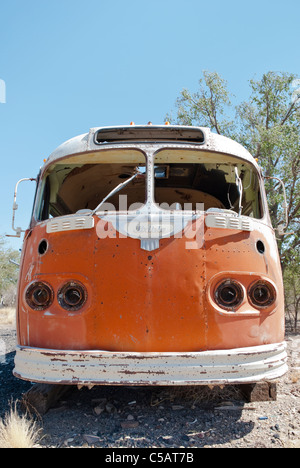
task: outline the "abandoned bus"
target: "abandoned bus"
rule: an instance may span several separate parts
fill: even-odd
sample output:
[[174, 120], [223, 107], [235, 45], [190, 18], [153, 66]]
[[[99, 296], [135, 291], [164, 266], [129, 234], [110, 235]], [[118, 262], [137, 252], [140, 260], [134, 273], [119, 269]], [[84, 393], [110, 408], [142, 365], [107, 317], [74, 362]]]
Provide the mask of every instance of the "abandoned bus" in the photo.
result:
[[[241, 145], [206, 128], [169, 125], [131, 125], [126, 126], [95, 128], [62, 144], [46, 160], [36, 180], [37, 188], [30, 224], [24, 235], [18, 292], [17, 321], [17, 344], [14, 373], [17, 377], [28, 381], [72, 385], [213, 385], [253, 383], [277, 379], [287, 371], [284, 331], [284, 310], [282, 277], [274, 230], [269, 217], [262, 173], [255, 159]], [[18, 236], [22, 231], [12, 224]]]

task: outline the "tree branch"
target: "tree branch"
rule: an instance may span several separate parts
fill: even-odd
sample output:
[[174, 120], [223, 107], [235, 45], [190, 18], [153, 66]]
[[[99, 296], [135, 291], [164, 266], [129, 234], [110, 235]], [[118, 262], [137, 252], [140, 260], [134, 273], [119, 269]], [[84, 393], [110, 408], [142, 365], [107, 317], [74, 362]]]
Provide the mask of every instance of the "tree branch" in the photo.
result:
[[292, 102], [292, 103], [289, 108], [285, 116], [280, 123], [281, 126], [285, 125], [284, 124], [292, 114], [295, 111], [300, 108], [295, 106], [295, 102]]

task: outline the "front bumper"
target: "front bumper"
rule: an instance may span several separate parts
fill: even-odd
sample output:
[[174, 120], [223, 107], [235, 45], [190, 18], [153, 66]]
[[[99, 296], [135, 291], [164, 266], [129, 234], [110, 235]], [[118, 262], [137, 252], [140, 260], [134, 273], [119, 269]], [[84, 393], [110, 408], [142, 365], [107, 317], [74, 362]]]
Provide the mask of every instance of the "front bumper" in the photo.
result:
[[195, 385], [252, 383], [277, 379], [286, 373], [288, 369], [287, 363], [286, 342], [281, 343], [229, 350], [222, 350], [198, 352], [162, 353], [149, 352], [149, 353], [102, 351], [97, 350], [85, 351], [54, 350], [17, 346], [15, 360], [14, 375], [19, 378], [34, 382], [71, 385]]

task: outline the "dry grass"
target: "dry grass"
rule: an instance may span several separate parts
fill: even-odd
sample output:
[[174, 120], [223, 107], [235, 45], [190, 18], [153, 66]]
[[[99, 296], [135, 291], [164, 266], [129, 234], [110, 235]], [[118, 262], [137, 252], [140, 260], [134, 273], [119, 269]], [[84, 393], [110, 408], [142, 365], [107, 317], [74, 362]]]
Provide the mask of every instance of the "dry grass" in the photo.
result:
[[151, 402], [151, 406], [156, 406], [165, 401], [169, 401], [171, 403], [190, 403], [193, 407], [200, 403], [208, 403], [227, 400], [242, 400], [241, 390], [236, 386], [227, 385], [225, 386], [202, 386], [172, 387], [165, 389], [159, 390], [152, 395]]
[[14, 326], [16, 321], [16, 312], [14, 308], [2, 308], [4, 309], [0, 309], [0, 325], [7, 325]]
[[11, 405], [10, 411], [5, 415], [2, 421], [0, 419], [0, 448], [32, 448], [36, 447], [41, 435], [41, 431], [38, 427], [36, 422], [25, 414], [20, 415], [17, 410], [16, 402], [14, 405]]

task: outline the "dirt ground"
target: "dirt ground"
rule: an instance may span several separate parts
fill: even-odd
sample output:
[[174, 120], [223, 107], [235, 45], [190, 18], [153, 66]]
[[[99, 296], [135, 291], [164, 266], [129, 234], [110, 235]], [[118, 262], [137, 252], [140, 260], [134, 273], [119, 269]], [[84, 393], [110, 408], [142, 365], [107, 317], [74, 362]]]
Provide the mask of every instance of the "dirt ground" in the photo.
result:
[[[277, 401], [246, 403], [234, 387], [230, 387], [210, 389], [206, 387], [171, 388], [165, 387], [118, 387], [104, 386], [78, 390], [77, 387], [70, 387], [70, 391], [43, 416], [36, 416], [38, 423], [42, 430], [42, 438], [39, 443], [40, 447], [61, 448], [75, 447], [90, 448], [181, 448], [300, 448], [300, 334], [290, 334], [286, 336], [289, 358], [289, 372], [277, 383]], [[14, 363], [15, 333], [14, 325], [0, 325], [0, 418], [9, 410], [11, 402], [19, 401], [32, 384], [17, 379], [11, 375]]]

